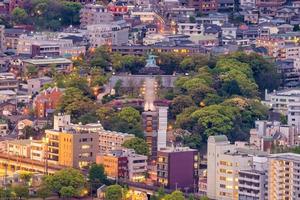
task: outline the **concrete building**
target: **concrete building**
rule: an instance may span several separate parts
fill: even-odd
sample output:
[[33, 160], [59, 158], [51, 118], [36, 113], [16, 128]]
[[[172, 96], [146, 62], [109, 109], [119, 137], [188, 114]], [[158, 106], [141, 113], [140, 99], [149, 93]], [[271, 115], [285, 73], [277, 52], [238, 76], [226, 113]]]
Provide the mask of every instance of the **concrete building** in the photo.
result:
[[38, 78], [30, 79], [27, 80], [28, 88], [28, 94], [31, 95], [37, 94], [45, 84], [50, 83], [52, 82], [52, 78], [48, 77], [42, 77]]
[[102, 24], [106, 24], [112, 22], [113, 22], [114, 18], [113, 19], [113, 14], [107, 10], [104, 6], [96, 4], [87, 4], [81, 9], [80, 14], [80, 24], [81, 28], [85, 28], [89, 25]]
[[267, 192], [268, 184], [268, 158], [266, 157], [253, 157], [253, 163], [250, 170], [240, 170], [239, 173], [239, 184], [238, 186], [239, 190], [238, 192], [239, 196], [239, 200], [264, 200], [268, 198], [268, 190]]
[[38, 68], [38, 72], [37, 76], [40, 77], [44, 77], [47, 71], [48, 73], [51, 69], [51, 67], [55, 67], [55, 69], [59, 72], [65, 72], [67, 73], [71, 71], [73, 62], [69, 59], [65, 58], [40, 58], [38, 59], [26, 59], [22, 60], [23, 65], [23, 69], [26, 74], [27, 71], [29, 66], [34, 66]]
[[122, 178], [127, 179], [134, 182], [141, 182], [145, 180], [145, 174], [147, 170], [147, 156], [136, 154], [134, 150], [132, 149], [127, 149], [123, 148], [123, 149], [109, 151], [108, 153], [101, 154], [97, 156], [97, 163], [102, 164], [104, 165], [105, 171], [109, 177], [115, 179]]
[[37, 161], [45, 161], [46, 157], [45, 156], [45, 149], [46, 145], [42, 140], [38, 140], [27, 139], [23, 140], [8, 140], [4, 143], [6, 143], [6, 148], [5, 152], [13, 156], [17, 156], [25, 158], [28, 158]]
[[112, 150], [120, 149], [122, 148], [122, 144], [127, 140], [134, 138], [134, 135], [125, 133], [111, 131], [103, 130], [98, 132], [99, 136], [99, 144], [100, 152], [106, 152]]
[[298, 127], [299, 129], [300, 127], [300, 102], [291, 102], [288, 106], [288, 124], [292, 126], [293, 125]]
[[45, 130], [46, 138], [48, 138], [49, 142], [47, 145], [48, 148], [49, 162], [69, 167], [79, 168], [81, 169], [96, 161], [96, 154], [99, 149], [98, 143], [99, 137], [96, 132], [88, 131], [77, 131], [73, 129], [63, 131], [55, 130]]
[[112, 131], [104, 130], [104, 129], [100, 122], [87, 124], [84, 125], [80, 123], [78, 124], [72, 124], [71, 122], [70, 115], [67, 115], [60, 113], [59, 114], [54, 116], [54, 130], [63, 131], [73, 130], [77, 132], [92, 132], [97, 134], [98, 136], [97, 143], [98, 141], [98, 147], [99, 147], [97, 152], [104, 153], [102, 154], [107, 153], [111, 151], [111, 150], [115, 150], [122, 149], [122, 144], [127, 140], [131, 139], [135, 137], [133, 134], [130, 134]]
[[129, 180], [136, 182], [140, 182], [145, 181], [145, 174], [147, 171], [147, 163], [148, 157], [143, 155], [136, 154], [134, 150], [130, 149], [126, 149], [125, 152], [126, 157], [127, 155], [128, 165], [128, 174]]
[[26, 33], [28, 31], [21, 29], [12, 28], [8, 29], [5, 29], [4, 35], [5, 39], [5, 46], [7, 50], [13, 50], [13, 51], [17, 50], [17, 46], [18, 46], [19, 39], [21, 35]]
[[12, 73], [0, 73], [0, 90], [12, 90], [17, 91], [19, 86], [19, 82], [16, 78], [16, 76]]
[[274, 154], [269, 157], [268, 186], [268, 200], [277, 200], [282, 199], [291, 200], [300, 199], [300, 173], [299, 175], [300, 167], [300, 155], [292, 153], [285, 153], [281, 154]]
[[192, 192], [197, 192], [198, 178], [199, 163], [200, 161], [198, 151], [187, 147], [166, 147], [168, 148], [163, 148], [158, 151], [157, 156], [157, 183], [160, 185], [172, 190], [179, 189]]
[[63, 39], [58, 37], [58, 35], [37, 34], [31, 35], [33, 34], [27, 35], [29, 34], [22, 34], [18, 39], [17, 51], [15, 52], [19, 55], [25, 55], [33, 57], [38, 56], [46, 56], [50, 57], [67, 56], [71, 57], [73, 56], [77, 56], [81, 54], [85, 54], [85, 47], [74, 44], [72, 39]]
[[102, 164], [104, 167], [105, 172], [108, 177], [108, 178], [117, 180], [118, 178], [122, 178], [127, 179], [128, 177], [128, 162], [127, 157], [122, 154], [122, 150], [113, 150], [108, 153], [106, 153], [100, 154], [96, 156], [96, 163], [98, 164]]
[[9, 128], [7, 122], [4, 120], [0, 120], [0, 136], [3, 137], [1, 136], [6, 136], [9, 132]]
[[268, 105], [272, 108], [275, 110], [273, 111], [279, 112], [286, 115], [288, 114], [288, 105], [291, 103], [296, 102], [300, 102], [300, 90], [296, 89], [286, 89], [288, 90], [275, 91], [271, 93], [268, 93], [268, 91], [265, 92], [265, 101], [264, 103]]
[[91, 47], [94, 48], [104, 45], [123, 45], [128, 43], [129, 31], [129, 24], [128, 24], [123, 20], [114, 22], [90, 25], [87, 26], [88, 33], [87, 37], [89, 41]]
[[260, 154], [266, 154], [248, 149], [243, 143], [230, 144], [226, 136], [221, 135], [219, 136], [211, 136], [208, 138], [207, 157], [207, 196], [212, 199], [219, 199], [226, 200], [239, 199], [239, 174], [238, 176], [240, 170], [250, 170], [253, 162], [253, 155]]
[[150, 152], [152, 152], [149, 154], [153, 157], [151, 158], [155, 158], [157, 154], [157, 139], [158, 121], [158, 112], [154, 111], [145, 111], [142, 113], [143, 127], [143, 128], [147, 144], [148, 144]]
[[168, 107], [158, 107], [158, 122], [157, 139], [157, 151], [158, 151], [162, 148], [166, 148], [167, 138], [168, 119]]
[[250, 143], [251, 147], [252, 147], [259, 150], [269, 152], [270, 154], [271, 150], [272, 144], [275, 144], [286, 147], [291, 147], [297, 145], [298, 145], [299, 141], [298, 132], [298, 127], [293, 124], [284, 125], [277, 121], [272, 121], [259, 120], [255, 121], [255, 128], [250, 130]]

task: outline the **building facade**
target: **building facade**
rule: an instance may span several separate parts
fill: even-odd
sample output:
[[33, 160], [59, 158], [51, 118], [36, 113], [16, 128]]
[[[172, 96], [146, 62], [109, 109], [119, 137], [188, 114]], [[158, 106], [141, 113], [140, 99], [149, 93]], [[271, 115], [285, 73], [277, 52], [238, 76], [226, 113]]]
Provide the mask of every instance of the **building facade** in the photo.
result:
[[81, 169], [88, 166], [90, 164], [96, 162], [96, 154], [98, 151], [98, 143], [99, 137], [97, 133], [89, 131], [78, 131], [70, 129], [62, 131], [56, 130], [45, 130], [46, 136], [49, 141], [47, 145], [48, 149], [47, 153], [49, 162], [60, 165], [64, 166], [77, 168]]
[[160, 185], [173, 190], [178, 189], [187, 190], [193, 192], [197, 191], [198, 180], [199, 158], [198, 151], [187, 147], [168, 147], [166, 148], [162, 148], [158, 151], [157, 158], [157, 183]]
[[35, 113], [38, 118], [43, 118], [47, 117], [49, 113], [55, 109], [57, 107], [61, 97], [63, 93], [62, 92], [59, 88], [55, 87], [53, 88], [49, 88], [43, 91], [34, 98], [33, 106], [34, 106]]
[[284, 199], [289, 200], [300, 199], [300, 158], [299, 154], [287, 153], [281, 154], [275, 154], [269, 157], [268, 186], [268, 200], [275, 200]]

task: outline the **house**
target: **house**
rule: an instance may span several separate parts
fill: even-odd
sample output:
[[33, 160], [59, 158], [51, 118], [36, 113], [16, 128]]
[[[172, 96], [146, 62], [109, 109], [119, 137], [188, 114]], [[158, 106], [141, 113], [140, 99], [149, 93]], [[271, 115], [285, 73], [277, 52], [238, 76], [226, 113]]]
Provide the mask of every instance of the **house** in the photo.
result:
[[34, 123], [33, 122], [33, 121], [27, 119], [23, 119], [25, 120], [22, 120], [17, 123], [17, 127], [19, 132], [19, 135], [22, 135], [22, 132], [25, 127], [28, 126], [32, 127]]
[[0, 114], [7, 115], [11, 115], [15, 113], [16, 113], [16, 104], [8, 101], [6, 102], [0, 103]]
[[44, 118], [53, 113], [56, 107], [57, 107], [61, 97], [63, 94], [62, 90], [56, 87], [52, 88], [49, 88], [45, 90], [44, 90], [35, 97], [33, 103], [34, 108], [36, 117], [40, 118]]

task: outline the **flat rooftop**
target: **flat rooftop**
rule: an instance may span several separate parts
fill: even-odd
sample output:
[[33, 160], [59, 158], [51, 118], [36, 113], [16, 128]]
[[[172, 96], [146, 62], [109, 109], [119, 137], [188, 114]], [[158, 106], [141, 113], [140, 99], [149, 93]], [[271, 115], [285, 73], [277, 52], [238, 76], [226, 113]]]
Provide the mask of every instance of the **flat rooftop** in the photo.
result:
[[40, 65], [57, 64], [71, 64], [72, 62], [71, 60], [64, 58], [47, 58], [43, 59], [29, 59], [23, 60], [23, 62], [28, 63], [35, 65]]

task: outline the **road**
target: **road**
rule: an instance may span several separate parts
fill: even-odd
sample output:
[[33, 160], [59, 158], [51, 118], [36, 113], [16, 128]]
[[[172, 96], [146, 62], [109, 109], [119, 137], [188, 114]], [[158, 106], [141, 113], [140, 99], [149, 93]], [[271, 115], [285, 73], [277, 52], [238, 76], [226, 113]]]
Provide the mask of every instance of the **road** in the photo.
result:
[[148, 78], [148, 76], [145, 80], [144, 85], [144, 99], [145, 103], [144, 108], [145, 111], [155, 111], [154, 100], [155, 102], [156, 96], [155, 85], [156, 83], [155, 78]]

